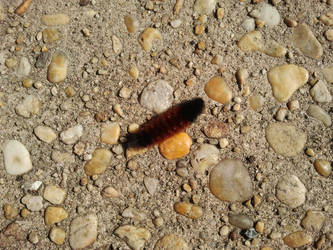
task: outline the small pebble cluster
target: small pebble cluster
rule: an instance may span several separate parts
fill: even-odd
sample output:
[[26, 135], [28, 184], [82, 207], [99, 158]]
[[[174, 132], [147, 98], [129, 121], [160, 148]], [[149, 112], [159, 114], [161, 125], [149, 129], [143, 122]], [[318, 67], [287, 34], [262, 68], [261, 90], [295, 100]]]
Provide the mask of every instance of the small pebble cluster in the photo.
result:
[[[1, 115], [0, 194], [1, 198], [0, 249], [81, 249], [89, 247], [95, 249], [254, 249], [267, 250], [292, 248], [333, 250], [332, 166], [333, 156], [332, 132], [333, 52], [333, 1], [248, 0], [222, 1], [218, 0], [132, 1], [81, 0], [57, 1], [21, 0], [0, 2], [0, 111]], [[205, 110], [188, 130], [174, 135], [153, 148], [133, 149], [124, 147], [125, 136], [136, 132], [143, 123], [177, 103], [199, 96], [205, 100]]]

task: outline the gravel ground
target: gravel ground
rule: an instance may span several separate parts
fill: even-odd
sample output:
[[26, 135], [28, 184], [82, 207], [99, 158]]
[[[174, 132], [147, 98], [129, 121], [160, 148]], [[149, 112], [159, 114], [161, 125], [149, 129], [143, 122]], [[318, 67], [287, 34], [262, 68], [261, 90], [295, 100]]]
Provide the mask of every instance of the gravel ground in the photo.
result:
[[[59, 1], [27, 0], [2, 0], [0, 4], [0, 145], [0, 205], [2, 209], [0, 224], [0, 249], [219, 249], [333, 249], [332, 137], [333, 49], [333, 1], [249, 0], [135, 1], [79, 0]], [[204, 111], [184, 133], [177, 134], [158, 145], [141, 150], [125, 148], [125, 137], [156, 115], [177, 104], [198, 97], [205, 101]], [[165, 135], [171, 127], [162, 122], [156, 125]]]

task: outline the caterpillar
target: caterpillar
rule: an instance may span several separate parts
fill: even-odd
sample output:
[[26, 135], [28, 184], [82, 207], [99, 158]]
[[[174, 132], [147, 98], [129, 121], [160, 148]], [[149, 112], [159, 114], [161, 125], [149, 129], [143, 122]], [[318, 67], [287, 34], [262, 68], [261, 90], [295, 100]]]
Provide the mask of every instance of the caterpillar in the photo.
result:
[[134, 134], [130, 134], [127, 136], [126, 145], [129, 148], [140, 148], [151, 147], [157, 144], [159, 144], [166, 139], [184, 130], [191, 125], [202, 112], [204, 107], [204, 101], [200, 98], [196, 98], [183, 102], [170, 108], [164, 112], [160, 114], [155, 116], [140, 127], [138, 131]]

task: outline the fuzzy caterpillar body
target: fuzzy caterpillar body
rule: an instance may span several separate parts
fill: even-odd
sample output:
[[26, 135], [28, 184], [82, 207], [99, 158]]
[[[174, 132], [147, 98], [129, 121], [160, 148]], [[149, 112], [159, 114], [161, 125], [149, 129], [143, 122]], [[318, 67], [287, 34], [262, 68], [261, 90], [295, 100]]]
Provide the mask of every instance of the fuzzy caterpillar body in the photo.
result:
[[204, 107], [204, 101], [200, 98], [196, 98], [184, 102], [170, 108], [164, 112], [154, 117], [150, 120], [141, 126], [141, 128], [134, 134], [127, 136], [127, 147], [138, 148], [150, 147], [160, 143], [171, 136], [184, 130], [191, 125], [201, 113]]

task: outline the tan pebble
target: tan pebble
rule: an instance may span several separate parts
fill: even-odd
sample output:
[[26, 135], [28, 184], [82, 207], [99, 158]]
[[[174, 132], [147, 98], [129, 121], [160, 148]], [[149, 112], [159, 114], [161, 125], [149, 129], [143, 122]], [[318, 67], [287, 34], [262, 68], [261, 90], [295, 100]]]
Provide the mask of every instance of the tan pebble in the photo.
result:
[[242, 95], [245, 96], [243, 97], [249, 96], [250, 92], [251, 94], [250, 88], [248, 84], [244, 84], [242, 89], [243, 91]]
[[32, 87], [33, 83], [32, 79], [28, 78], [25, 78], [23, 81], [23, 85], [25, 88], [29, 88]]
[[273, 233], [272, 231], [269, 235], [269, 238], [273, 240], [277, 240], [281, 238], [281, 236], [282, 236], [280, 232], [273, 231]]
[[83, 155], [84, 151], [85, 153], [86, 144], [82, 142], [79, 142], [75, 144], [74, 147], [74, 152], [75, 154], [80, 156]]
[[161, 227], [164, 223], [164, 219], [162, 217], [158, 217], [153, 220], [153, 225], [154, 223], [155, 227]]
[[197, 13], [201, 15], [208, 15], [212, 13], [214, 9], [216, 4], [216, 0], [196, 0], [194, 6], [194, 11]]
[[115, 235], [126, 241], [127, 245], [132, 249], [144, 249], [145, 242], [148, 241], [151, 237], [151, 233], [146, 229], [141, 227], [137, 227], [129, 225], [125, 225], [117, 228], [114, 232]]
[[286, 65], [277, 66], [269, 70], [267, 74], [268, 80], [272, 87], [274, 97], [280, 102], [286, 102], [292, 95], [295, 91], [306, 83], [309, 77], [308, 71], [304, 68], [291, 64], [284, 64]]
[[48, 71], [47, 76], [48, 80], [53, 83], [58, 83], [66, 79], [67, 74], [68, 60], [65, 54], [63, 53], [54, 53], [50, 64], [48, 67]]
[[66, 233], [62, 228], [54, 226], [54, 227], [51, 228], [49, 235], [50, 240], [56, 244], [58, 245], [62, 245], [64, 243], [66, 235]]
[[8, 67], [6, 68], [11, 68], [15, 67], [18, 63], [16, 59], [14, 58], [10, 58], [5, 60], [5, 65]]
[[199, 50], [204, 50], [206, 47], [205, 42], [202, 40], [201, 39], [198, 43], [198, 45], [197, 45]]
[[117, 36], [113, 35], [112, 38], [113, 49], [116, 55], [117, 54], [121, 54], [119, 53], [123, 50], [122, 49], [123, 46], [121, 41]]
[[161, 249], [170, 250], [188, 250], [190, 249], [187, 244], [183, 238], [174, 234], [167, 234], [162, 238], [157, 241], [154, 247], [154, 250], [163, 250]]
[[73, 97], [76, 93], [75, 89], [71, 86], [68, 86], [67, 88], [66, 86], [65, 93], [67, 97]]
[[229, 127], [227, 123], [216, 121], [212, 121], [214, 122], [210, 122], [208, 125], [204, 126], [203, 131], [207, 137], [212, 138], [219, 138], [227, 136], [229, 132]]
[[295, 248], [296, 248], [311, 244], [313, 241], [313, 237], [304, 231], [298, 231], [288, 235], [283, 238], [284, 243], [290, 247]]
[[105, 187], [102, 192], [102, 196], [105, 198], [115, 198], [119, 196], [119, 192], [114, 188], [110, 186], [106, 187]]
[[105, 123], [107, 124], [102, 124], [101, 131], [101, 142], [104, 143], [112, 145], [117, 144], [120, 134], [120, 127], [118, 123]]
[[64, 208], [55, 206], [50, 206], [46, 208], [44, 217], [45, 223], [48, 227], [49, 226], [62, 221], [68, 217], [68, 213], [67, 212]]
[[100, 149], [95, 149], [95, 151], [93, 152], [91, 160], [89, 160], [86, 164], [84, 168], [86, 175], [91, 176], [91, 175], [102, 174], [106, 170], [110, 163], [112, 157], [112, 153], [107, 149], [99, 148]]
[[124, 86], [124, 88], [123, 86], [119, 92], [119, 96], [125, 99], [126, 99], [130, 98], [132, 91], [128, 88]]
[[132, 134], [138, 131], [138, 130], [140, 126], [138, 124], [134, 123], [133, 123], [129, 125], [128, 128], [128, 132]]
[[308, 109], [307, 112], [308, 114], [317, 120], [320, 121], [327, 127], [331, 126], [332, 122], [330, 115], [323, 109], [319, 106], [318, 105], [310, 104]]
[[222, 65], [223, 61], [223, 57], [220, 55], [215, 55], [212, 60], [211, 63], [214, 64], [218, 65]]
[[129, 71], [130, 76], [135, 80], [137, 80], [139, 76], [139, 71], [137, 67], [135, 66], [133, 66]]
[[148, 149], [149, 148], [127, 148], [126, 151], [126, 158], [128, 159], [134, 157], [136, 155], [144, 154]]
[[286, 17], [284, 20], [284, 23], [289, 27], [296, 27], [297, 25], [297, 21], [294, 20], [290, 18]]
[[265, 44], [262, 51], [264, 53], [267, 55], [274, 57], [285, 57], [285, 56], [287, 52], [286, 48], [276, 42], [277, 41], [272, 40], [268, 40]]
[[320, 21], [326, 25], [332, 26], [333, 24], [333, 12], [328, 12], [328, 13], [321, 15], [319, 19], [320, 19]]
[[197, 195], [192, 195], [191, 200], [192, 198], [192, 202], [195, 204], [198, 204], [200, 200], [199, 196]]
[[176, 0], [176, 2], [173, 8], [174, 15], [178, 15], [180, 11], [183, 6], [184, 0]]
[[226, 148], [227, 147], [229, 143], [227, 139], [225, 138], [223, 138], [219, 140], [219, 144], [221, 148]]
[[285, 108], [281, 108], [277, 111], [276, 116], [276, 120], [281, 121], [283, 121], [285, 118], [288, 112], [289, 111]]
[[256, 208], [261, 202], [261, 197], [258, 195], [254, 195], [252, 199], [252, 203], [254, 208]]
[[50, 26], [57, 25], [65, 25], [69, 23], [69, 17], [65, 14], [55, 14], [53, 15], [43, 15], [41, 19], [43, 24], [46, 25]]
[[124, 117], [124, 114], [122, 108], [120, 104], [115, 104], [113, 108], [114, 112], [118, 114], [119, 116]]
[[326, 31], [325, 34], [326, 39], [330, 41], [333, 41], [333, 29], [330, 29]]
[[186, 202], [179, 202], [174, 204], [174, 208], [176, 212], [189, 218], [193, 219], [197, 219], [201, 217], [203, 213], [203, 212], [202, 208], [196, 205]]
[[80, 185], [83, 186], [87, 185], [88, 183], [88, 178], [84, 177], [83, 176], [80, 180]]
[[189, 193], [193, 190], [192, 189], [190, 186], [190, 184], [189, 186], [187, 183], [183, 184], [182, 188], [184, 188], [182, 189], [188, 193]]
[[260, 221], [258, 221], [255, 226], [256, 231], [259, 233], [263, 233], [264, 231], [264, 222]]
[[139, 42], [143, 49], [147, 52], [148, 52], [152, 49], [153, 43], [154, 40], [156, 39], [160, 40], [162, 39], [162, 35], [161, 34], [157, 29], [153, 28], [147, 28], [140, 34], [139, 38]]
[[134, 33], [138, 30], [139, 26], [139, 22], [138, 21], [135, 17], [127, 15], [125, 16], [124, 17], [124, 22], [128, 32], [130, 33]]
[[298, 109], [299, 109], [299, 101], [297, 100], [293, 100], [291, 101], [290, 101], [287, 103], [288, 109], [292, 112]]
[[59, 33], [57, 29], [49, 28], [45, 28], [47, 29], [44, 29], [42, 33], [43, 37], [44, 44], [45, 43], [52, 43], [60, 39], [61, 39], [62, 35]]
[[245, 84], [247, 79], [249, 76], [249, 74], [247, 70], [243, 68], [241, 69], [239, 69], [236, 73], [236, 78], [239, 84], [241, 85]]
[[225, 12], [225, 9], [223, 8], [218, 8], [216, 12], [216, 15], [217, 19], [221, 20], [224, 16]]
[[51, 143], [53, 141], [57, 138], [57, 135], [52, 128], [45, 126], [38, 126], [34, 128], [34, 132], [37, 137], [41, 140], [47, 143]]
[[15, 9], [15, 13], [19, 15], [23, 15], [28, 9], [30, 6], [32, 2], [32, 0], [23, 0], [23, 2]]
[[3, 207], [4, 215], [5, 218], [9, 220], [12, 220], [16, 218], [18, 214], [18, 210], [10, 204], [6, 203], [5, 203]]
[[225, 80], [221, 77], [212, 77], [206, 84], [204, 88], [204, 90], [208, 97], [222, 104], [226, 104], [231, 101], [232, 97], [232, 92]]
[[49, 185], [44, 189], [43, 198], [53, 204], [54, 204], [58, 205], [63, 203], [66, 197], [66, 191], [63, 189], [57, 186], [53, 185]]
[[329, 161], [321, 159], [316, 159], [314, 163], [315, 168], [319, 174], [325, 177], [327, 177], [331, 174], [332, 170], [331, 163]]
[[25, 218], [29, 216], [30, 215], [30, 211], [26, 208], [22, 208], [24, 209], [21, 209], [20, 214], [23, 218]]
[[325, 220], [325, 217], [323, 213], [319, 211], [312, 210], [308, 210], [305, 217], [302, 219], [301, 224], [306, 230], [311, 231], [320, 231], [320, 230], [322, 227]]
[[260, 32], [258, 31], [254, 31], [250, 32], [241, 37], [237, 44], [240, 49], [244, 52], [246, 53], [254, 51], [261, 50], [263, 46], [262, 41], [262, 37]]
[[265, 100], [263, 96], [259, 95], [254, 95], [249, 97], [249, 102], [250, 106], [253, 110], [258, 112], [259, 111], [261, 110], [264, 104]]
[[205, 27], [203, 25], [199, 24], [200, 25], [196, 25], [195, 28], [194, 33], [197, 35], [199, 35], [203, 33], [205, 29]]
[[232, 106], [232, 110], [235, 111], [239, 111], [241, 109], [241, 105], [237, 103], [236, 104]]
[[187, 86], [191, 86], [195, 84], [195, 79], [196, 79], [194, 76], [193, 78], [187, 79], [185, 82], [185, 83]]
[[312, 157], [315, 156], [315, 153], [313, 149], [311, 148], [307, 148], [305, 152], [308, 156]]
[[208, 19], [207, 15], [200, 15], [199, 20], [201, 24], [203, 24], [207, 23]]
[[159, 150], [162, 156], [169, 160], [181, 158], [188, 154], [190, 150], [190, 148], [192, 144], [192, 140], [189, 136], [189, 135], [184, 132], [182, 132], [176, 134], [162, 142], [159, 146]]

